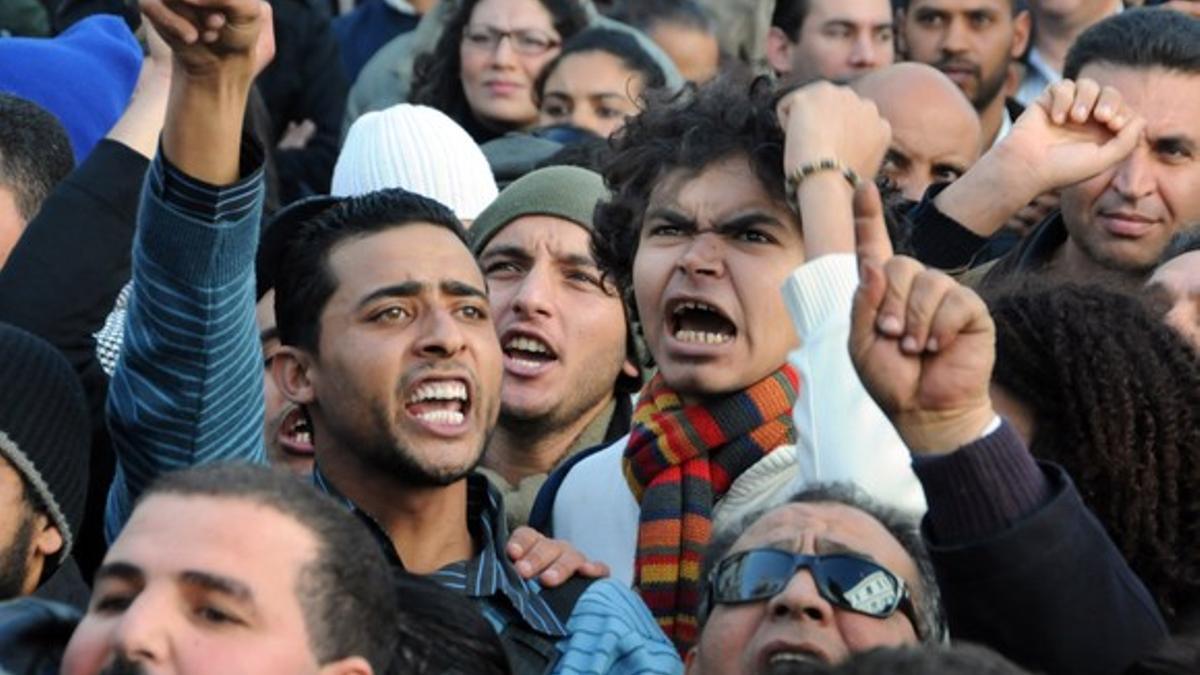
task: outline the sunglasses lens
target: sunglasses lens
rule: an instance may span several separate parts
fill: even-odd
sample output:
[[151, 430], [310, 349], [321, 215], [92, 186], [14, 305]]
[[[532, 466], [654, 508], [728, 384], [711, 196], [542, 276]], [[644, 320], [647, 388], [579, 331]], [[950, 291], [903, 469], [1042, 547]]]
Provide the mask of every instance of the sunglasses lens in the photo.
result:
[[733, 556], [722, 563], [716, 582], [715, 594], [718, 601], [730, 603], [751, 601], [768, 598], [781, 591], [791, 579], [794, 569], [793, 557], [789, 553], [769, 550], [754, 550]]
[[898, 578], [878, 565], [865, 560], [846, 556], [829, 556], [821, 559], [819, 580], [828, 594], [828, 599], [838, 605], [866, 615], [885, 617], [894, 612], [903, 596], [903, 587]]

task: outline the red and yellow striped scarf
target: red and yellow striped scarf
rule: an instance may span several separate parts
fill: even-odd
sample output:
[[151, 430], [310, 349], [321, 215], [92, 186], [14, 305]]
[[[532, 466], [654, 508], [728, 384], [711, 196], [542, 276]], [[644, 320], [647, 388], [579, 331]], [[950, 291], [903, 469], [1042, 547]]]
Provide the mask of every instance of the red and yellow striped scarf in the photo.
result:
[[749, 388], [715, 402], [685, 406], [658, 374], [643, 389], [633, 420], [633, 427], [623, 460], [625, 477], [641, 506], [634, 583], [662, 628], [683, 655], [697, 641], [697, 611], [703, 588], [700, 577], [703, 555], [711, 537], [713, 508], [739, 475], [779, 446], [795, 443], [796, 435], [791, 414], [799, 387], [798, 372], [787, 365]]

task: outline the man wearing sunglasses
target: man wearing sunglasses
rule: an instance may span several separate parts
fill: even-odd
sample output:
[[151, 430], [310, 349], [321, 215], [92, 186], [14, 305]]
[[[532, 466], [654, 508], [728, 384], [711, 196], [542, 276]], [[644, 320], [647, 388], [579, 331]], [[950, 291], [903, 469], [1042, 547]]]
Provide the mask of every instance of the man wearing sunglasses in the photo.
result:
[[810, 662], [837, 663], [853, 653], [875, 647], [941, 640], [944, 635], [937, 597], [944, 603], [948, 628], [956, 639], [980, 642], [1035, 672], [1096, 674], [1119, 673], [1166, 636], [1165, 625], [1149, 594], [1129, 568], [1060, 467], [1035, 461], [1011, 426], [997, 415], [988, 389], [995, 357], [995, 326], [980, 296], [943, 274], [882, 248], [860, 248], [861, 283], [854, 299], [849, 347], [859, 377], [909, 448], [929, 506], [920, 530], [838, 487], [800, 494], [784, 505], [750, 515], [714, 536], [708, 555], [708, 581], [700, 644], [686, 656], [690, 675], [799, 672]]

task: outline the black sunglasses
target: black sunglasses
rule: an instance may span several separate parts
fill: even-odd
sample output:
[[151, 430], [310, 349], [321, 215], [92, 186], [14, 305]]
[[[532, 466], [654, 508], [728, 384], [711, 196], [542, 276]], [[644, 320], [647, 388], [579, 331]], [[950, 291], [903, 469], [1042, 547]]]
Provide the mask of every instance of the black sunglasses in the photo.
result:
[[739, 604], [766, 600], [783, 591], [798, 570], [808, 569], [821, 596], [836, 607], [876, 618], [887, 618], [899, 610], [910, 620], [919, 639], [920, 631], [909, 589], [899, 576], [869, 559], [849, 554], [809, 555], [771, 548], [760, 548], [737, 553], [721, 561], [710, 576], [706, 608], [714, 604]]

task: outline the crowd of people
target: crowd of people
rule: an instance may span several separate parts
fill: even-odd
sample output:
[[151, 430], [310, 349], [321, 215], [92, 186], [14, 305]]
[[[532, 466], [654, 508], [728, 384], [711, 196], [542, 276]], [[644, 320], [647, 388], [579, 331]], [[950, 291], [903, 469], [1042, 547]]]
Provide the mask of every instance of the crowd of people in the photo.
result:
[[737, 675], [900, 673], [1200, 673], [1200, 1], [1052, 0], [5, 0], [0, 12], [0, 675], [562, 673]]

